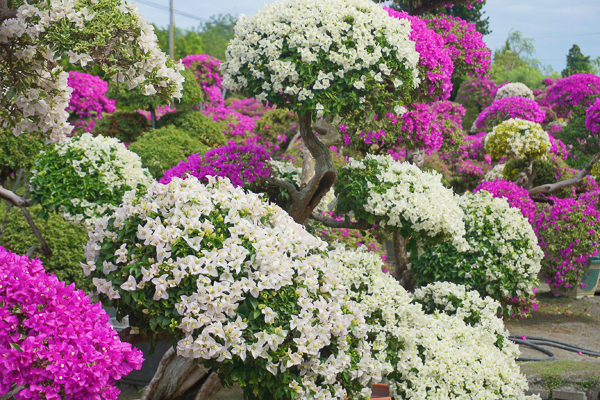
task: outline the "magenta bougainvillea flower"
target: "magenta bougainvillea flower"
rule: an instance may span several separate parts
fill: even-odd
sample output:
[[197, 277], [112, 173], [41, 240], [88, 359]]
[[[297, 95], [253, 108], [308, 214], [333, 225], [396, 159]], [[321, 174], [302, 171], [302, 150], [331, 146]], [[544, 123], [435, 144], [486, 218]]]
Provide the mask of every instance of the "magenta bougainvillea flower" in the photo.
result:
[[112, 113], [116, 110], [116, 101], [106, 97], [106, 93], [108, 89], [108, 83], [103, 80], [99, 77], [85, 73], [70, 71], [68, 79], [68, 86], [73, 89], [67, 110], [77, 118], [73, 123], [75, 127], [81, 128], [88, 132], [92, 131], [96, 120], [101, 119], [103, 112]]
[[14, 399], [61, 399], [84, 400], [94, 399], [115, 400], [120, 392], [114, 385], [116, 381], [134, 369], [141, 369], [142, 353], [127, 343], [120, 342], [118, 335], [108, 322], [109, 318], [99, 303], [93, 304], [84, 292], [75, 288], [74, 284], [67, 286], [53, 275], [46, 273], [40, 260], [17, 255], [0, 246], [0, 395], [5, 394], [14, 388], [24, 386]]
[[221, 61], [215, 57], [205, 54], [193, 54], [185, 57], [181, 60], [182, 64], [195, 73], [197, 80], [203, 91], [206, 103], [216, 105], [222, 104], [223, 100], [221, 92], [222, 76], [220, 69], [220, 65]]
[[535, 202], [530, 197], [528, 192], [514, 183], [503, 180], [497, 179], [491, 182], [483, 182], [472, 191], [475, 193], [480, 190], [485, 190], [492, 194], [494, 197], [506, 199], [511, 207], [519, 209], [525, 218], [533, 225], [536, 213], [536, 209]]
[[234, 186], [242, 186], [253, 183], [259, 178], [265, 178], [269, 176], [271, 170], [268, 163], [270, 156], [264, 148], [258, 145], [239, 145], [231, 143], [232, 144], [210, 150], [202, 156], [198, 154], [194, 154], [188, 157], [188, 161], [181, 161], [178, 165], [167, 171], [159, 182], [167, 185], [173, 177], [186, 178], [188, 174], [194, 176], [203, 181], [206, 181], [208, 176], [219, 176], [229, 178]]
[[506, 97], [495, 101], [481, 112], [475, 121], [476, 128], [480, 130], [490, 130], [495, 126], [504, 121], [514, 118], [522, 119], [538, 123], [542, 123], [545, 117], [545, 113], [536, 101], [527, 99], [520, 97]]
[[596, 98], [594, 103], [586, 110], [586, 119], [585, 124], [586, 128], [590, 130], [594, 135], [598, 135], [600, 132], [600, 98]]
[[552, 104], [557, 108], [559, 117], [566, 117], [571, 109], [577, 106], [581, 106], [586, 108], [591, 106], [594, 102], [595, 97], [600, 96], [600, 76], [584, 73], [571, 75], [565, 78], [559, 79], [551, 86], [547, 89], [547, 101]]
[[498, 87], [495, 82], [488, 78], [490, 76], [476, 76], [466, 80], [461, 86], [457, 94], [456, 101], [468, 108], [473, 107], [481, 110], [490, 105], [493, 101], [497, 91]]

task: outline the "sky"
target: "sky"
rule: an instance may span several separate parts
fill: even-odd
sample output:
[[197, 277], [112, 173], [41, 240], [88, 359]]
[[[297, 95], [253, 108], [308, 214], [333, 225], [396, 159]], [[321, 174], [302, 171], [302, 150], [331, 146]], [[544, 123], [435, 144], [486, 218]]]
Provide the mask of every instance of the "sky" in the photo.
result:
[[[565, 67], [567, 53], [573, 44], [578, 44], [584, 54], [595, 58], [600, 56], [600, 0], [487, 0], [484, 10], [490, 21], [491, 34], [485, 36], [484, 40], [492, 50], [499, 48], [505, 41], [511, 29], [521, 31], [526, 38], [533, 38], [536, 51], [535, 58], [559, 72]], [[253, 15], [268, 1], [262, 0], [173, 0], [175, 9], [204, 20], [215, 14]], [[169, 11], [150, 5], [149, 2], [165, 7], [169, 5], [169, 0], [139, 0], [138, 5], [143, 15], [148, 21], [164, 27], [169, 25]], [[175, 13], [175, 25], [182, 28], [192, 28], [198, 26], [199, 20]]]

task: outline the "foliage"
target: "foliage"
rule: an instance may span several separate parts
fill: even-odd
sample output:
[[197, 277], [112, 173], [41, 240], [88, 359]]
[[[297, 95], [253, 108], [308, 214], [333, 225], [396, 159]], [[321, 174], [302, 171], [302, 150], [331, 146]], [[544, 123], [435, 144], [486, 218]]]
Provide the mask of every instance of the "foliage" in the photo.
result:
[[147, 118], [137, 112], [127, 112], [121, 111], [111, 114], [105, 115], [102, 119], [98, 120], [94, 126], [92, 133], [95, 136], [113, 137], [125, 143], [130, 143], [135, 141], [147, 131], [151, 128]]
[[0, 63], [0, 92], [6, 94], [6, 102], [0, 109], [0, 125], [10, 128], [17, 136], [25, 131], [38, 132], [49, 142], [61, 141], [73, 129], [67, 122], [68, 115], [66, 111], [71, 91], [67, 83], [67, 74], [54, 60], [66, 52], [71, 63], [78, 63], [83, 67], [97, 63], [105, 72], [104, 79], [127, 80], [131, 88], [144, 83], [144, 94], [157, 94], [164, 99], [181, 98], [182, 78], [178, 71], [183, 68], [165, 56], [158, 48], [152, 27], [143, 20], [135, 4], [124, 3], [120, 0], [102, 0], [90, 2], [83, 0], [69, 0], [62, 2], [37, 2], [29, 4], [21, 0], [10, 1], [11, 6], [18, 9], [17, 18], [2, 19], [0, 34], [0, 42], [7, 44], [13, 57], [3, 57]]
[[[526, 380], [515, 361], [519, 352], [517, 346], [509, 341], [502, 322], [495, 314], [499, 307], [498, 303], [488, 298], [482, 299], [470, 291], [466, 293], [459, 285], [439, 284], [415, 291], [418, 296], [413, 303], [410, 296], [392, 276], [381, 272], [383, 264], [379, 257], [371, 252], [350, 250], [339, 247], [329, 254], [336, 274], [349, 289], [349, 297], [357, 303], [366, 318], [368, 338], [372, 341], [375, 355], [383, 364], [383, 373], [389, 381], [390, 395], [394, 400], [407, 399], [440, 398], [465, 400], [482, 398], [533, 399], [533, 396], [525, 396]], [[421, 306], [421, 301], [431, 304], [430, 295], [433, 289], [433, 298], [456, 299], [461, 302], [455, 311], [446, 301], [446, 309], [435, 312], [430, 308]]]
[[276, 108], [271, 110], [267, 110], [256, 123], [254, 133], [264, 139], [274, 144], [289, 143], [297, 131], [298, 120], [296, 115], [287, 109]]
[[534, 219], [537, 212], [535, 202], [530, 197], [528, 191], [511, 182], [499, 179], [493, 180], [495, 181], [483, 182], [474, 189], [472, 193], [476, 193], [481, 190], [485, 190], [494, 196], [494, 197], [506, 199], [508, 203], [511, 207], [519, 209], [524, 217], [533, 225]]
[[107, 98], [105, 93], [108, 89], [108, 84], [97, 76], [74, 71], [70, 71], [68, 79], [68, 85], [73, 89], [67, 110], [75, 120], [73, 121], [76, 128], [83, 128], [86, 132], [91, 132], [97, 120], [102, 119], [104, 113], [112, 113], [116, 110], [115, 101]]
[[[203, 41], [199, 33], [194, 30], [184, 30], [175, 26], [174, 29], [174, 40], [173, 44], [174, 56], [173, 55], [174, 60], [180, 60], [189, 54], [199, 54], [203, 52]], [[169, 38], [170, 34], [169, 27], [161, 28], [154, 24], [153, 23], [154, 31], [157, 37], [157, 43], [160, 48], [165, 54], [169, 54]]]
[[[576, 171], [572, 169], [559, 157], [552, 155], [546, 159], [537, 159], [533, 161], [533, 171], [535, 171], [535, 175], [532, 183], [532, 187], [536, 187], [545, 184], [551, 184], [561, 180], [565, 180], [575, 177]], [[503, 179], [510, 181], [515, 181], [519, 173], [529, 166], [529, 161], [525, 159], [514, 158], [507, 161], [503, 170], [502, 175]], [[552, 193], [556, 197], [572, 197], [572, 190], [568, 186]]]
[[[409, 92], [419, 84], [417, 65], [419, 58], [414, 42], [409, 39], [411, 30], [409, 21], [392, 18], [379, 6], [367, 0], [335, 0], [327, 2], [315, 2], [308, 0], [274, 2], [267, 5], [253, 17], [241, 17], [236, 26], [236, 33], [227, 50], [227, 60], [221, 65], [224, 76], [223, 85], [230, 90], [240, 91], [263, 102], [287, 108], [299, 115], [345, 116], [352, 111], [358, 114], [383, 115], [393, 109], [399, 114], [402, 106], [410, 101]], [[274, 45], [264, 46], [259, 38], [265, 36]]]
[[449, 282], [464, 285], [479, 292], [483, 296], [489, 296], [501, 302], [502, 306], [502, 315], [506, 317], [521, 317], [527, 315], [533, 304], [534, 293], [533, 289], [537, 286], [537, 276], [543, 254], [537, 244], [537, 239], [531, 226], [518, 209], [510, 207], [506, 199], [494, 198], [488, 191], [480, 191], [474, 194], [467, 193], [460, 198], [459, 203], [464, 212], [465, 238], [471, 249], [460, 252], [451, 242], [443, 242], [438, 246], [424, 245], [424, 253], [412, 255], [412, 268], [417, 285], [422, 286], [439, 281]]
[[596, 98], [595, 102], [590, 107], [586, 109], [586, 114], [585, 127], [590, 130], [592, 134], [596, 135], [600, 135], [600, 98]]
[[489, 17], [484, 17], [485, 11], [481, 10], [486, 3], [486, 0], [475, 2], [469, 5], [458, 4], [454, 4], [451, 6], [440, 8], [433, 13], [438, 14], [444, 14], [460, 18], [471, 24], [475, 25], [476, 30], [482, 34], [483, 36], [488, 35], [493, 32], [489, 28]]
[[[87, 262], [85, 273], [91, 273], [101, 298], [115, 306], [119, 313], [135, 316], [141, 333], [169, 334], [177, 341], [177, 354], [198, 360], [221, 376], [225, 385], [240, 384], [246, 398], [293, 399], [299, 394], [307, 398], [333, 396], [365, 399], [370, 395], [369, 382], [380, 377], [379, 370], [366, 341], [364, 318], [354, 303], [347, 300], [345, 289], [329, 269], [322, 253], [326, 244], [310, 235], [283, 210], [262, 200], [260, 196], [232, 186], [227, 179], [210, 179], [208, 185], [202, 185], [194, 176], [183, 180], [175, 178], [167, 185], [157, 184], [137, 194], [131, 193], [105, 227], [98, 226], [86, 248]], [[107, 239], [118, 234], [119, 240]]]
[[42, 206], [44, 216], [56, 210], [68, 221], [82, 223], [89, 227], [104, 215], [107, 210], [114, 210], [120, 203], [124, 193], [133, 189], [144, 187], [151, 183], [152, 179], [147, 169], [142, 168], [140, 157], [127, 149], [118, 139], [100, 136], [94, 137], [88, 132], [78, 138], [71, 138], [63, 144], [57, 144], [53, 149], [43, 152], [36, 158], [34, 168], [31, 172], [30, 182], [31, 186], [31, 198]]
[[561, 72], [562, 78], [567, 77], [575, 74], [582, 73], [591, 73], [595, 71], [590, 60], [590, 56], [584, 56], [580, 48], [577, 44], [574, 44], [569, 51], [566, 58], [566, 68]]
[[[453, 6], [463, 5], [467, 7], [467, 8], [472, 7], [477, 3], [485, 3], [485, 0], [451, 0], [445, 3], [441, 3], [435, 0], [392, 0], [392, 8], [400, 10], [405, 10], [414, 15], [420, 15], [437, 10], [439, 10], [443, 7], [447, 7], [449, 8]], [[376, 0], [375, 3], [381, 3], [386, 2], [383, 0]]]
[[[204, 53], [215, 57], [221, 60], [225, 60], [226, 49], [230, 41], [234, 36], [234, 27], [239, 17], [229, 14], [220, 14], [209, 17], [209, 21], [201, 23], [199, 29], [199, 33], [202, 39]], [[199, 52], [190, 52], [186, 54], [196, 54]]]
[[539, 244], [544, 252], [544, 258], [542, 262], [542, 273], [545, 280], [552, 288], [572, 288], [578, 285], [584, 286], [581, 282], [583, 276], [587, 273], [589, 258], [598, 254], [597, 246], [600, 241], [600, 214], [594, 206], [574, 199], [565, 199], [553, 198], [554, 205], [542, 204], [538, 206], [538, 214], [535, 221], [535, 229], [539, 239]]
[[203, 154], [210, 149], [190, 133], [186, 132], [170, 124], [165, 127], [151, 131], [145, 134], [129, 146], [129, 150], [139, 155], [143, 166], [148, 169], [154, 178], [159, 179], [163, 176], [164, 172], [178, 164], [182, 160], [186, 160], [189, 155], [198, 153]]
[[189, 156], [187, 161], [180, 161], [178, 165], [171, 169], [166, 171], [163, 177], [159, 181], [160, 183], [167, 184], [175, 177], [186, 179], [188, 175], [193, 176], [205, 183], [208, 181], [208, 177], [227, 177], [231, 182], [234, 187], [251, 185], [261, 178], [267, 178], [270, 174], [269, 161], [270, 157], [263, 147], [256, 145], [239, 146], [235, 144], [225, 146], [213, 149], [208, 151], [202, 156], [198, 154], [194, 154]]
[[[75, 283], [77, 288], [88, 292], [91, 288], [89, 283], [85, 279], [79, 263], [85, 259], [83, 248], [87, 242], [87, 232], [81, 225], [69, 223], [56, 213], [50, 214], [47, 219], [39, 218], [34, 215], [41, 211], [41, 207], [37, 205], [29, 208], [34, 222], [40, 231], [53, 254], [51, 258], [39, 257], [45, 266], [46, 271], [54, 274], [60, 280], [68, 284]], [[4, 232], [0, 237], [0, 245], [17, 254], [25, 254], [30, 247], [40, 245], [23, 214], [19, 208], [13, 207], [9, 212], [4, 225]]]
[[157, 127], [161, 128], [169, 125], [173, 125], [178, 129], [185, 132], [209, 148], [221, 146], [226, 144], [226, 140], [218, 124], [200, 112], [196, 111], [182, 111], [184, 112], [169, 113], [163, 116], [157, 123]]
[[489, 106], [483, 110], [474, 122], [475, 127], [480, 131], [486, 131], [488, 132], [501, 123], [507, 120], [517, 118], [533, 122], [540, 124], [544, 122], [545, 113], [537, 102], [520, 97], [505, 97], [496, 100]]
[[474, 25], [467, 22], [457, 17], [441, 15], [427, 20], [427, 25], [436, 32], [441, 35], [446, 44], [445, 46], [451, 57], [454, 63], [454, 75], [459, 76], [467, 75], [470, 76], [482, 76], [488, 74], [491, 66], [491, 52], [483, 41], [482, 34], [476, 30]]
[[61, 282], [54, 276], [46, 273], [39, 259], [30, 260], [27, 256], [20, 256], [0, 247], [0, 313], [2, 330], [0, 336], [0, 396], [20, 386], [24, 386], [14, 397], [18, 399], [54, 399], [67, 398], [75, 400], [98, 398], [116, 400], [120, 391], [114, 386], [117, 380], [134, 369], [140, 370], [142, 364], [142, 353], [129, 344], [121, 343], [116, 333], [109, 323], [109, 317], [102, 308], [100, 303], [93, 304], [85, 293]]
[[481, 111], [487, 107], [493, 102], [497, 89], [495, 82], [490, 80], [488, 76], [477, 76], [473, 77], [469, 77], [462, 82], [458, 90], [455, 101], [460, 104], [465, 108], [466, 112], [462, 122], [462, 125], [465, 130], [469, 130], [475, 120]]
[[485, 150], [491, 156], [493, 160], [499, 160], [503, 157], [511, 157], [524, 158], [531, 160], [543, 157], [550, 151], [551, 145], [548, 133], [543, 130], [541, 126], [537, 123], [517, 118], [511, 118], [495, 126], [491, 132], [487, 134], [485, 141]]
[[34, 158], [44, 148], [44, 138], [38, 133], [24, 133], [18, 137], [8, 130], [0, 129], [0, 186], [4, 184], [9, 178], [13, 174], [21, 168], [29, 170], [33, 164]]
[[463, 251], [468, 247], [463, 238], [464, 233], [463, 216], [451, 190], [445, 188], [441, 182], [441, 175], [435, 172], [428, 173], [407, 162], [403, 163], [397, 162], [390, 156], [376, 156], [368, 154], [362, 161], [351, 159], [339, 172], [339, 178], [335, 188], [335, 193], [338, 199], [336, 212], [343, 215], [353, 212], [357, 218], [383, 227], [392, 232], [397, 229], [402, 236], [411, 239], [407, 247], [414, 250], [425, 242], [437, 243], [441, 241], [450, 241]]
[[556, 133], [556, 138], [561, 140], [563, 143], [571, 148], [571, 156], [566, 160], [572, 167], [582, 168], [593, 155], [597, 152], [600, 147], [600, 136], [595, 134], [586, 127], [587, 116], [585, 106], [577, 106], [572, 110], [569, 123], [563, 129]]
[[426, 22], [415, 16], [411, 16], [405, 12], [399, 12], [389, 8], [385, 7], [391, 17], [410, 21], [412, 31], [409, 36], [410, 40], [415, 41], [415, 49], [419, 54], [419, 58], [418, 71], [422, 81], [419, 87], [414, 89], [411, 97], [419, 102], [424, 102], [449, 98], [452, 88], [451, 77], [454, 69], [454, 65], [449, 53], [444, 47], [446, 42], [440, 35], [428, 27]]

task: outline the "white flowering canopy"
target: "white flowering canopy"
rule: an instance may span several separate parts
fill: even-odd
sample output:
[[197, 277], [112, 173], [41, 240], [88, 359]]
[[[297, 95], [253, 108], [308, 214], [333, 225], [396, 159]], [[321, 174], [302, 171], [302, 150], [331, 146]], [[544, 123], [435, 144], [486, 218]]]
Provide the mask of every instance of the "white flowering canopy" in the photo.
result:
[[66, 110], [72, 89], [67, 86], [67, 74], [56, 62], [67, 52], [70, 62], [85, 67], [94, 62], [106, 72], [106, 76], [122, 82], [127, 81], [130, 89], [145, 82], [145, 94], [150, 95], [156, 93], [166, 98], [181, 98], [183, 77], [178, 73], [185, 67], [170, 60], [158, 47], [153, 27], [145, 22], [135, 4], [119, 0], [56, 0], [35, 2], [31, 4], [17, 0], [18, 12], [16, 18], [0, 20], [0, 42], [4, 50], [0, 54], [0, 97], [4, 102], [0, 110], [0, 126], [11, 129], [16, 136], [25, 131], [42, 133], [47, 142], [62, 141], [74, 128], [67, 122], [68, 114]]
[[[526, 396], [527, 381], [515, 361], [519, 353], [518, 346], [507, 340], [508, 332], [504, 330], [502, 321], [489, 313], [489, 308], [483, 308], [482, 323], [472, 327], [462, 319], [463, 314], [450, 315], [440, 312], [429, 315], [423, 312], [420, 304], [413, 303], [411, 297], [394, 278], [382, 271], [383, 263], [378, 255], [362, 250], [349, 250], [339, 246], [330, 255], [329, 263], [343, 283], [349, 287], [349, 297], [356, 301], [367, 320], [369, 338], [373, 343], [374, 356], [383, 364], [383, 373], [389, 380], [390, 394], [393, 399], [477, 400], [482, 399], [533, 399], [537, 397]], [[440, 286], [446, 298], [451, 296], [454, 289], [448, 286]], [[497, 347], [498, 333], [504, 338], [502, 348]], [[484, 300], [492, 305], [497, 304], [492, 300]], [[479, 307], [482, 302], [477, 302], [473, 307]]]
[[253, 17], [241, 16], [235, 28], [235, 35], [228, 45], [226, 59], [221, 68], [224, 74], [223, 85], [232, 90], [244, 91], [260, 100], [284, 106], [301, 115], [311, 111], [321, 115], [341, 115], [356, 108], [386, 112], [407, 103], [408, 91], [419, 85], [417, 66], [419, 59], [414, 42], [410, 40], [411, 26], [409, 21], [391, 18], [383, 8], [367, 0], [280, 0], [267, 5]]
[[520, 97], [532, 100], [534, 99], [534, 95], [532, 90], [526, 85], [522, 83], [518, 82], [513, 82], [505, 85], [498, 89], [495, 96], [494, 100], [497, 100], [508, 97]]
[[538, 158], [545, 158], [551, 148], [550, 136], [542, 127], [539, 123], [534, 122], [518, 118], [511, 118], [495, 126], [492, 131], [484, 137], [485, 149], [487, 153], [491, 155], [492, 159], [497, 160], [503, 157], [512, 157], [525, 158], [531, 160]]

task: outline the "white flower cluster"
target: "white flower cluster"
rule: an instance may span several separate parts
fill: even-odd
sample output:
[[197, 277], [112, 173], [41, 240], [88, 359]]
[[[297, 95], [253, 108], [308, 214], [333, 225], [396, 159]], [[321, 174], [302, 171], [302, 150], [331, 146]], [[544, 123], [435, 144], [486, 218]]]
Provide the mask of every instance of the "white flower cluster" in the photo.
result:
[[271, 166], [272, 176], [275, 178], [289, 181], [299, 188], [301, 183], [302, 168], [294, 166], [294, 164], [290, 162], [279, 161], [271, 159], [269, 162], [270, 168]]
[[485, 149], [493, 158], [497, 159], [503, 156], [513, 156], [531, 159], [543, 157], [549, 152], [552, 146], [550, 140], [549, 134], [538, 123], [518, 118], [512, 118], [495, 126], [492, 131], [484, 137]]
[[[444, 187], [441, 181], [442, 176], [435, 171], [429, 172], [423, 171], [411, 163], [405, 162], [398, 162], [388, 155], [375, 155], [367, 154], [364, 160], [351, 159], [343, 168], [356, 169], [366, 169], [364, 162], [373, 160], [377, 162], [379, 171], [376, 177], [381, 184], [380, 186], [368, 181], [369, 195], [365, 206], [365, 210], [377, 216], [389, 218], [387, 222], [381, 221], [382, 226], [388, 225], [426, 234], [432, 237], [442, 235], [451, 239], [453, 243], [461, 252], [470, 248], [464, 238], [465, 228], [463, 221], [463, 213], [457, 202], [453, 191]], [[386, 190], [380, 189], [386, 186]]]
[[[122, 192], [124, 188], [129, 189], [148, 186], [153, 182], [153, 178], [147, 169], [142, 167], [141, 160], [138, 155], [130, 151], [116, 138], [104, 137], [100, 135], [94, 138], [90, 133], [85, 133], [80, 137], [67, 139], [65, 143], [56, 145], [53, 151], [57, 153], [63, 163], [58, 167], [53, 159], [45, 160], [52, 152], [42, 152], [35, 161], [35, 169], [31, 171], [30, 181], [34, 191], [42, 191], [46, 194], [44, 203], [52, 203], [51, 193], [47, 188], [37, 184], [38, 177], [51, 178], [58, 174], [74, 179], [73, 181], [62, 180], [69, 196], [69, 207], [59, 206], [59, 210], [65, 219], [72, 222], [83, 223], [88, 228], [92, 227], [99, 218], [108, 210], [114, 211], [117, 207], [112, 204], [96, 201], [92, 198], [86, 198], [86, 194], [90, 194], [90, 186], [78, 183], [76, 178], [93, 177], [96, 186], [114, 193]], [[118, 204], [122, 200], [118, 197], [114, 202]]]
[[[249, 86], [249, 77], [242, 71], [249, 68], [252, 79], [262, 81], [263, 93], [257, 93], [256, 99], [265, 100], [270, 91], [292, 95], [301, 102], [314, 97], [317, 92], [327, 90], [334, 80], [343, 79], [350, 71], [359, 71], [360, 77], [351, 83], [353, 88], [360, 92], [365, 92], [367, 79], [382, 83], [385, 78], [392, 79], [390, 66], [386, 58], [391, 51], [395, 51], [397, 59], [410, 71], [416, 88], [419, 82], [417, 66], [420, 54], [415, 50], [415, 43], [409, 40], [411, 26], [408, 20], [390, 18], [387, 12], [378, 5], [366, 0], [282, 0], [268, 4], [253, 17], [241, 16], [235, 28], [235, 36], [229, 43], [226, 54], [226, 61], [220, 66], [224, 74], [223, 85], [232, 90], [241, 90]], [[327, 71], [319, 70], [309, 83], [299, 69], [304, 64], [321, 65], [325, 63], [335, 66], [335, 70]], [[396, 78], [393, 83], [397, 88], [405, 83]], [[290, 56], [289, 51], [297, 52], [297, 60]], [[317, 111], [323, 110], [323, 105], [316, 104]]]
[[[505, 272], [498, 265], [511, 271], [520, 278], [515, 282], [510, 282], [517, 287], [517, 297], [533, 297], [533, 287], [532, 282], [536, 282], [541, 266], [541, 261], [544, 254], [538, 245], [538, 241], [532, 227], [519, 209], [511, 207], [505, 198], [494, 198], [489, 192], [482, 190], [474, 194], [467, 193], [459, 198], [459, 203], [464, 212], [465, 223], [467, 227], [469, 246], [479, 252], [483, 252], [473, 264], [472, 258], [466, 258], [457, 262], [468, 263], [464, 267], [476, 268], [484, 271], [488, 287], [492, 286], [501, 290], [503, 298], [510, 298], [508, 290], [503, 287], [502, 281], [505, 277]], [[510, 309], [511, 305], [505, 306]]]
[[344, 284], [349, 287], [350, 298], [357, 302], [367, 321], [375, 355], [384, 366], [383, 370], [390, 383], [390, 394], [393, 399], [433, 399], [437, 400], [460, 399], [530, 399], [537, 398], [523, 395], [528, 386], [525, 376], [521, 374], [515, 359], [518, 354], [518, 347], [507, 340], [501, 350], [496, 345], [497, 339], [496, 330], [501, 329], [502, 321], [497, 318], [493, 327], [469, 326], [460, 316], [437, 313], [429, 315], [423, 312], [420, 304], [411, 303], [411, 297], [390, 275], [382, 273], [383, 263], [377, 255], [360, 249], [352, 251], [339, 247], [330, 254], [330, 263]]
[[505, 164], [498, 164], [491, 169], [491, 170], [486, 173], [483, 179], [483, 181], [492, 182], [496, 180], [497, 179], [504, 179], [504, 174], [503, 174], [505, 166]]
[[497, 100], [508, 97], [520, 97], [532, 100], [534, 100], [534, 95], [532, 91], [529, 87], [522, 83], [518, 82], [513, 82], [515, 83], [510, 83], [498, 89], [494, 100]]
[[[252, 363], [255, 367], [263, 362], [274, 377], [287, 370], [294, 370], [300, 378], [289, 383], [300, 399], [340, 399], [346, 397], [346, 390], [340, 383], [340, 376], [349, 372], [350, 379], [366, 387], [360, 396], [370, 396], [368, 384], [372, 379], [380, 379], [380, 366], [372, 357], [366, 334], [364, 318], [355, 303], [347, 301], [345, 288], [329, 269], [321, 253], [327, 244], [310, 235], [278, 206], [267, 203], [258, 195], [233, 186], [228, 179], [210, 177], [208, 186], [191, 176], [184, 180], [175, 178], [167, 185], [156, 183], [137, 197], [133, 191], [124, 196], [123, 203], [114, 213], [114, 223], [109, 224], [108, 216], [97, 224], [86, 248], [87, 263], [83, 265], [86, 275], [99, 268], [107, 275], [118, 268], [127, 280], [119, 287], [113, 287], [114, 275], [92, 279], [98, 290], [112, 298], [120, 298], [123, 291], [136, 292], [150, 289], [156, 302], [166, 299], [173, 300], [180, 319], [181, 340], [177, 343], [177, 353], [188, 358], [222, 361], [229, 360], [239, 364]], [[137, 234], [132, 242], [123, 243], [110, 260], [98, 261], [103, 243], [115, 241], [128, 224], [137, 224]], [[138, 264], [136, 250], [149, 248], [156, 257], [141, 265], [141, 279], [136, 279], [133, 272], [124, 272]], [[247, 299], [256, 299], [258, 312], [252, 323], [240, 316], [240, 307]], [[352, 350], [357, 358], [354, 362], [349, 355]], [[350, 348], [353, 341], [359, 346]], [[178, 246], [177, 256], [173, 246]]]
[[[66, 110], [72, 90], [67, 84], [67, 74], [55, 62], [61, 58], [61, 51], [52, 49], [65, 43], [56, 43], [56, 36], [67, 43], [80, 32], [107, 27], [99, 18], [109, 18], [109, 24], [119, 20], [118, 36], [111, 38], [116, 43], [128, 43], [128, 69], [114, 76], [114, 80], [123, 81], [127, 78], [130, 89], [149, 79], [164, 89], [168, 89], [174, 98], [180, 98], [184, 79], [179, 72], [185, 66], [175, 63], [173, 68], [166, 66], [171, 63], [159, 48], [153, 26], [146, 23], [139, 12], [135, 3], [129, 3], [118, 0], [52, 0], [32, 4], [24, 3], [18, 10], [17, 17], [5, 20], [0, 24], [0, 43], [7, 45], [14, 56], [10, 65], [5, 57], [0, 63], [0, 96], [10, 101], [4, 113], [0, 112], [0, 124], [4, 127], [10, 127], [15, 135], [19, 136], [24, 131], [43, 132], [47, 142], [60, 142], [74, 129], [66, 122], [69, 115]], [[104, 52], [96, 43], [79, 42], [68, 51], [69, 61], [84, 66], [95, 61], [93, 57], [104, 57], [115, 52], [122, 52], [125, 46], [108, 46]], [[31, 81], [20, 91], [20, 79], [13, 78], [16, 73]], [[157, 93], [156, 89], [151, 83], [144, 88], [147, 95]], [[73, 51], [78, 48], [88, 49], [89, 53]], [[111, 64], [118, 64], [120, 60], [111, 60]]]

